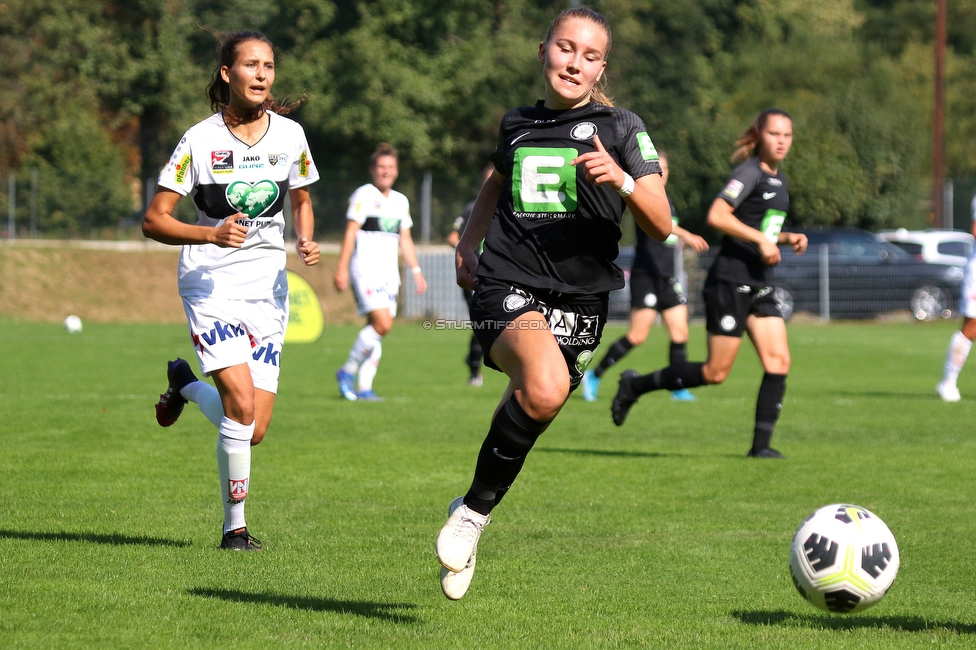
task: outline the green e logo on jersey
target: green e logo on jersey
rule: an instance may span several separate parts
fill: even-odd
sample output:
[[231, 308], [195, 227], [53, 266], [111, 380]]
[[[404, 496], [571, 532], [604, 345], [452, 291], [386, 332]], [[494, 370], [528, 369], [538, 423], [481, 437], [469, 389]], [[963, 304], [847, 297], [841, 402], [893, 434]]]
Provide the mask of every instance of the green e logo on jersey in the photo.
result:
[[637, 142], [644, 161], [649, 161], [658, 160], [659, 156], [649, 136], [646, 132], [640, 132], [636, 134]]
[[576, 168], [569, 163], [579, 155], [576, 148], [544, 148], [522, 147], [515, 152], [512, 178], [513, 203], [515, 212], [557, 212], [562, 213], [575, 211], [577, 207], [577, 185]]
[[787, 213], [779, 210], [769, 209], [765, 213], [761, 223], [761, 231], [772, 243], [777, 243], [779, 235], [786, 219]]

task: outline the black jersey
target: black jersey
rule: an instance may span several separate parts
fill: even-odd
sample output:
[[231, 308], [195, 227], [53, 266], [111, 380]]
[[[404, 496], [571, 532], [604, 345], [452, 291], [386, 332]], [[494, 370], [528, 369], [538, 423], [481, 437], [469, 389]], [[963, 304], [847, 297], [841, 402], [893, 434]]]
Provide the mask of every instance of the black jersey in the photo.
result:
[[617, 257], [621, 217], [626, 206], [623, 199], [610, 185], [596, 186], [585, 179], [585, 166], [572, 167], [569, 163], [578, 156], [594, 150], [593, 135], [598, 135], [605, 148], [623, 170], [635, 178], [661, 172], [658, 156], [641, 119], [629, 111], [591, 102], [576, 109], [550, 110], [541, 101], [534, 106], [517, 108], [506, 114], [501, 123], [498, 148], [490, 157], [499, 173], [506, 178], [486, 238], [477, 276], [518, 283], [529, 287], [575, 294], [604, 292], [624, 286], [623, 274], [612, 261]]
[[[761, 231], [772, 242], [776, 243], [789, 209], [789, 201], [787, 180], [782, 171], [772, 175], [762, 170], [759, 158], [751, 158], [736, 168], [731, 175], [725, 187], [718, 196], [732, 206], [734, 216], [746, 225]], [[719, 253], [708, 275], [716, 279], [751, 286], [766, 286], [768, 282], [768, 270], [757, 245], [725, 234]]]
[[[655, 277], [670, 278], [675, 275], [675, 246], [679, 237], [673, 233], [662, 243], [647, 235], [638, 225], [636, 229], [636, 242], [633, 269], [640, 269]], [[678, 225], [678, 218], [673, 204], [669, 199], [673, 227]]]

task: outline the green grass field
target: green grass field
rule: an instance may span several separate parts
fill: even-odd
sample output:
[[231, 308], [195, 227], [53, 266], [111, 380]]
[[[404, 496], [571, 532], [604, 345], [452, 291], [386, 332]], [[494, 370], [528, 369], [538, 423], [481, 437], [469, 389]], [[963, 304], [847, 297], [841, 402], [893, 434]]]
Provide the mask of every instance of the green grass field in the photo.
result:
[[[586, 403], [576, 394], [530, 456], [522, 475], [482, 537], [475, 581], [462, 602], [448, 602], [440, 592], [433, 542], [451, 498], [464, 492], [505, 377], [489, 370], [481, 390], [465, 385], [464, 332], [425, 331], [420, 325], [401, 322], [387, 338], [376, 386], [385, 403], [346, 403], [338, 398], [333, 375], [359, 328], [332, 326], [317, 344], [286, 346], [275, 422], [253, 459], [248, 526], [265, 544], [264, 554], [218, 552], [221, 517], [212, 427], [192, 405], [170, 430], [156, 426], [152, 406], [164, 386], [165, 360], [192, 352], [183, 326], [86, 325], [83, 334], [69, 336], [60, 326], [1, 321], [0, 376], [0, 648], [243, 647], [616, 648], [830, 648], [973, 647], [976, 643], [976, 361], [961, 376], [962, 403], [944, 404], [933, 394], [953, 324], [795, 324], [790, 327], [793, 368], [774, 445], [789, 457], [786, 461], [746, 460], [761, 369], [747, 345], [726, 385], [697, 389], [697, 403], [672, 403], [665, 393], [643, 397], [622, 429], [612, 426], [608, 409], [619, 372], [628, 366], [650, 371], [666, 359], [662, 331], [607, 374], [598, 403]], [[794, 530], [807, 514], [833, 501], [857, 503], [879, 514], [895, 533], [903, 556], [900, 574], [887, 598], [865, 614], [846, 617], [823, 615], [799, 598], [790, 581], [786, 557]], [[704, 356], [704, 332], [693, 326], [690, 357]], [[611, 326], [606, 344], [624, 332]]]

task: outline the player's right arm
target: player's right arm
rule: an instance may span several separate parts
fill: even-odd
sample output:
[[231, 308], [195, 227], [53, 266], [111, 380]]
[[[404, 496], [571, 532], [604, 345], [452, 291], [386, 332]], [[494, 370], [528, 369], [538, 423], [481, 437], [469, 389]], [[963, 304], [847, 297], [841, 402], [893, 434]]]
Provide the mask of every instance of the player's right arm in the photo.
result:
[[761, 231], [746, 225], [734, 215], [734, 207], [720, 197], [715, 199], [708, 213], [707, 224], [724, 234], [746, 241], [754, 243], [758, 248], [765, 264], [772, 267], [781, 261], [780, 252], [776, 242], [770, 241]]
[[476, 252], [480, 243], [485, 237], [494, 212], [495, 207], [501, 195], [505, 178], [495, 169], [485, 182], [480, 191], [470, 215], [465, 225], [463, 233], [456, 246], [457, 284], [463, 288], [472, 290], [476, 287], [477, 281], [476, 275], [478, 266], [478, 257]]
[[184, 223], [173, 217], [172, 212], [181, 195], [175, 191], [160, 187], [149, 205], [143, 220], [142, 229], [145, 236], [165, 244], [178, 245], [214, 244], [221, 247], [241, 248], [247, 233], [247, 227], [237, 223], [237, 219], [246, 217], [241, 212], [225, 219], [216, 226], [206, 226]]
[[337, 290], [342, 291], [346, 289], [349, 285], [349, 267], [351, 259], [356, 243], [356, 236], [361, 227], [360, 223], [350, 218], [347, 222], [347, 227], [344, 234], [341, 247], [340, 254], [334, 281]]

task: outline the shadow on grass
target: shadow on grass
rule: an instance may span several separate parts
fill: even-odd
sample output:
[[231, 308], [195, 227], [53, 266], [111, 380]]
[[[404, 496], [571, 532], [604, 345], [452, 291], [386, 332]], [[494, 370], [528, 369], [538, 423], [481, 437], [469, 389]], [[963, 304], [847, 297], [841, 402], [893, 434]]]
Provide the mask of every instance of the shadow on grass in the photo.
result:
[[889, 391], [877, 390], [855, 390], [837, 390], [825, 391], [824, 394], [830, 396], [846, 398], [854, 398], [858, 397], [869, 398], [896, 398], [904, 400], [910, 400], [928, 402], [942, 400], [933, 390], [930, 392], [909, 392], [893, 390]]
[[174, 540], [161, 538], [140, 536], [129, 536], [116, 533], [110, 534], [55, 532], [39, 532], [0, 530], [0, 539], [15, 539], [39, 541], [61, 541], [82, 542], [120, 546], [127, 545], [188, 547], [192, 544], [188, 541]]
[[800, 627], [818, 629], [850, 630], [867, 628], [886, 629], [909, 632], [931, 632], [943, 630], [956, 634], [976, 634], [976, 624], [963, 623], [956, 621], [932, 620], [916, 616], [868, 616], [864, 615], [844, 616], [814, 615], [802, 615], [780, 610], [768, 611], [739, 611], [732, 611], [732, 615], [744, 624], [762, 626]]
[[367, 618], [384, 620], [389, 622], [411, 624], [418, 622], [418, 618], [402, 611], [415, 609], [415, 605], [407, 603], [381, 603], [362, 601], [349, 601], [321, 598], [286, 596], [267, 593], [255, 593], [216, 589], [192, 589], [187, 591], [191, 595], [207, 598], [215, 598], [235, 602], [262, 604], [321, 612], [325, 611], [346, 614], [353, 614]]
[[535, 447], [533, 452], [560, 453], [617, 457], [654, 458], [677, 457], [689, 457], [685, 454], [670, 453], [648, 452], [620, 451], [611, 450], [591, 449], [546, 448], [541, 447]]

